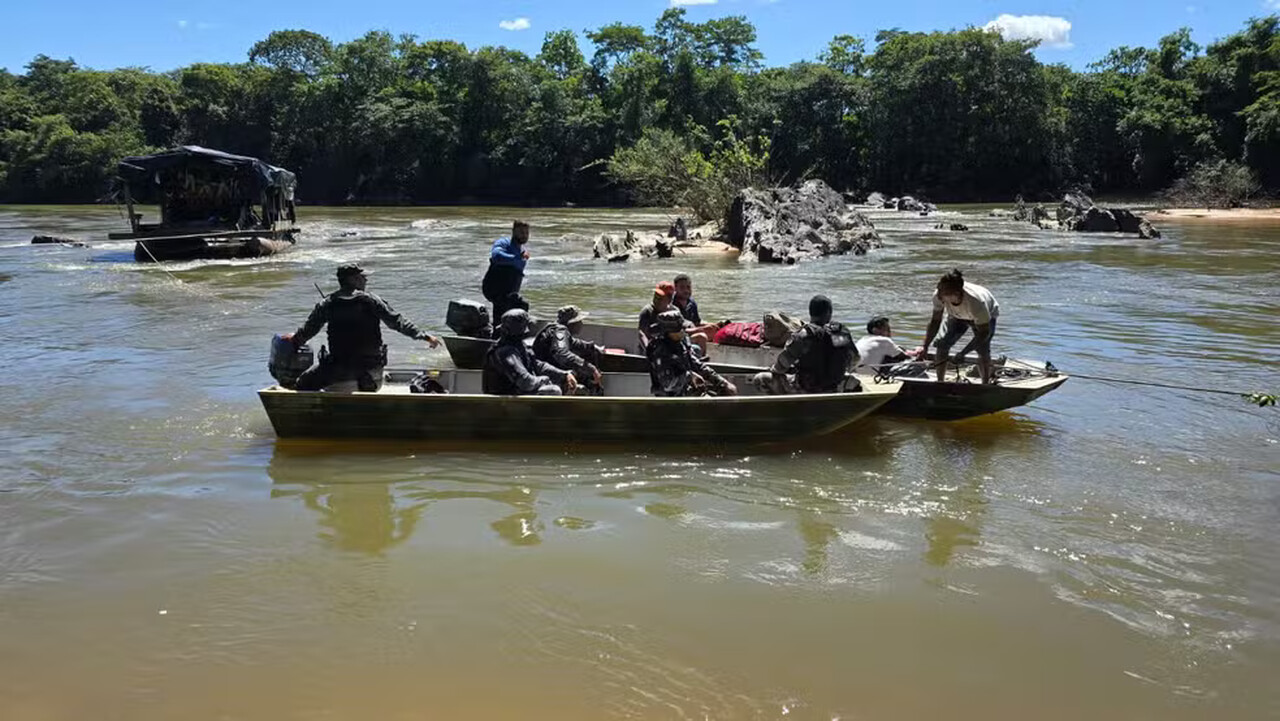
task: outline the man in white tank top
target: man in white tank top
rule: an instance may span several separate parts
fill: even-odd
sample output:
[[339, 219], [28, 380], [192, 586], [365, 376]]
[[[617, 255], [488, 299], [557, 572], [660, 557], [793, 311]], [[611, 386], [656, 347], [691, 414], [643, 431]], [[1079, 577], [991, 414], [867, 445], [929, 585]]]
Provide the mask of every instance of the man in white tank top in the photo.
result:
[[965, 355], [970, 349], [977, 352], [982, 382], [987, 385], [992, 382], [991, 352], [990, 346], [997, 324], [999, 306], [992, 293], [980, 285], [965, 281], [960, 270], [954, 268], [939, 280], [933, 299], [933, 314], [927, 329], [924, 344], [926, 350], [942, 328], [936, 350], [937, 381], [944, 379], [952, 346], [968, 331], [972, 331], [972, 339], [957, 355]]

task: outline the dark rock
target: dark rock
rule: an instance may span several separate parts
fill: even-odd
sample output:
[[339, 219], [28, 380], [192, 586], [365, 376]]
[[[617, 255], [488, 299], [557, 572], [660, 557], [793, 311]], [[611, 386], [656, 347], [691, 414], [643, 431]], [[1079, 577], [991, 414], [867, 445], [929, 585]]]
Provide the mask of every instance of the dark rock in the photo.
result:
[[959, 223], [952, 223], [950, 226], [950, 230], [956, 232], [966, 232], [970, 230], [970, 229], [967, 225]]
[[842, 196], [820, 180], [811, 180], [796, 188], [744, 189], [736, 195], [727, 215], [725, 225], [729, 244], [755, 256], [759, 261], [790, 264], [804, 259], [846, 253], [864, 254], [871, 247], [881, 247], [880, 237], [867, 217], [846, 207]]
[[74, 247], [87, 247], [85, 243], [69, 238], [57, 236], [41, 235], [36, 235], [31, 239], [31, 244], [57, 244]]
[[1069, 219], [1066, 224], [1068, 229], [1077, 232], [1115, 232], [1119, 230], [1119, 226], [1115, 218], [1110, 211], [1092, 205], [1082, 213]]
[[664, 239], [665, 240], [658, 240], [655, 244], [655, 255], [659, 258], [671, 258], [674, 254], [674, 243]]
[[1153, 226], [1149, 221], [1144, 218], [1140, 221], [1138, 233], [1141, 239], [1152, 239], [1161, 237], [1160, 231]]
[[1117, 223], [1120, 232], [1129, 233], [1140, 233], [1141, 219], [1129, 210], [1113, 208], [1109, 210]]
[[928, 211], [927, 206], [913, 197], [909, 196], [899, 197], [896, 209], [900, 211], [916, 212], [921, 211]]
[[1030, 212], [1030, 222], [1038, 224], [1043, 220], [1047, 220], [1050, 216], [1048, 211], [1043, 204], [1037, 204]]

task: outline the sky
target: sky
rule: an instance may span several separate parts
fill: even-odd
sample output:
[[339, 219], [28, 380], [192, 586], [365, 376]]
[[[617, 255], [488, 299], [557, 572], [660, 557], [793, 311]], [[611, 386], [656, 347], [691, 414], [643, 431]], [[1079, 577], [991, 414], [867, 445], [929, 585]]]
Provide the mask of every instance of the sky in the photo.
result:
[[[46, 2], [0, 0], [0, 66], [17, 73], [37, 54], [74, 59], [82, 66], [103, 69], [137, 65], [162, 72], [196, 62], [244, 62], [250, 47], [276, 29], [308, 29], [340, 42], [377, 30], [413, 34], [422, 39], [453, 39], [472, 47], [500, 44], [536, 55], [546, 32], [568, 28], [581, 33], [616, 21], [648, 27], [669, 6], [685, 7], [691, 20], [698, 21], [729, 15], [745, 15], [758, 29], [758, 46], [769, 66], [816, 58], [833, 36], [847, 33], [870, 41], [880, 29], [925, 31], [987, 26], [999, 28], [1006, 37], [1039, 37], [1043, 42], [1036, 55], [1045, 63], [1063, 63], [1080, 70], [1118, 45], [1153, 46], [1160, 37], [1185, 25], [1202, 46], [1241, 29], [1248, 18], [1280, 12], [1280, 0], [855, 0], [346, 0], [132, 0], [123, 4], [89, 0]], [[592, 50], [584, 38], [579, 42], [588, 58]]]

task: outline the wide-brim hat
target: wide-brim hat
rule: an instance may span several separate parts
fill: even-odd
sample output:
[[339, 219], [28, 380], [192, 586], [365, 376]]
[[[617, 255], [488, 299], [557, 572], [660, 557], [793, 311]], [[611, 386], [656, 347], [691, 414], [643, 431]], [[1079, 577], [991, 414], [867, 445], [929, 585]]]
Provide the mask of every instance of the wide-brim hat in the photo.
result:
[[588, 312], [582, 311], [577, 305], [568, 305], [559, 309], [557, 313], [557, 323], [564, 325], [569, 325], [583, 321], [590, 316]]

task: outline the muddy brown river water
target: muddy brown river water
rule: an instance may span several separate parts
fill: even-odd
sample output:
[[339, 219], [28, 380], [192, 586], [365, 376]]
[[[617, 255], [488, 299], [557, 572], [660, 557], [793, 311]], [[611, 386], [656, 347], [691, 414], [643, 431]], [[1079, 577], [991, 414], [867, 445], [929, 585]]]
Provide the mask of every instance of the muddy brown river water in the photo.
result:
[[[1280, 410], [1255, 408], [1233, 397], [1074, 380], [1028, 408], [956, 424], [869, 419], [832, 441], [763, 454], [751, 448], [533, 447], [521, 440], [485, 447], [277, 442], [258, 401], [271, 334], [297, 328], [340, 262], [358, 261], [374, 271], [370, 286], [408, 316], [440, 332], [449, 298], [476, 297], [489, 243], [517, 213], [535, 226], [526, 295], [542, 314], [573, 301], [607, 322], [630, 323], [656, 281], [690, 271], [704, 316], [750, 318], [776, 307], [800, 312], [814, 291], [830, 295], [840, 318], [860, 326], [871, 313], [892, 315], [900, 341], [919, 343], [935, 277], [954, 264], [995, 293], [1003, 307], [996, 352], [1052, 361], [1065, 371], [1249, 391], [1280, 391], [1280, 223], [1163, 223], [1161, 241], [1044, 232], [963, 207], [940, 219], [970, 224], [969, 234], [932, 229], [939, 220], [877, 214], [887, 247], [871, 254], [774, 268], [704, 257], [605, 265], [564, 233], [665, 225], [664, 212], [477, 208], [302, 209], [305, 232], [296, 251], [273, 259], [134, 265], [130, 245], [100, 240], [123, 224], [113, 208], [0, 208], [0, 590], [0, 719], [433, 719], [438, 718], [1253, 719], [1280, 718]], [[447, 364], [445, 353], [387, 334], [396, 364]], [[26, 246], [36, 232], [82, 237], [91, 248]]]

